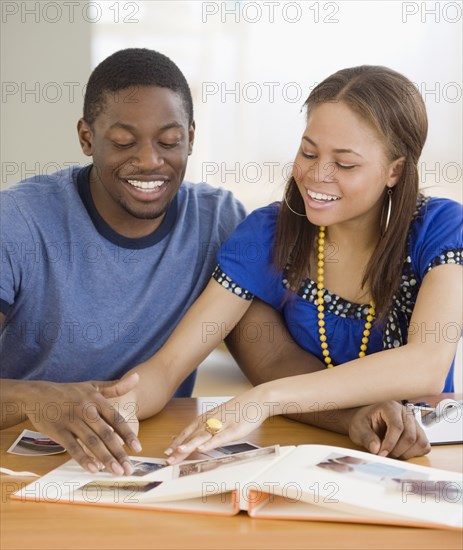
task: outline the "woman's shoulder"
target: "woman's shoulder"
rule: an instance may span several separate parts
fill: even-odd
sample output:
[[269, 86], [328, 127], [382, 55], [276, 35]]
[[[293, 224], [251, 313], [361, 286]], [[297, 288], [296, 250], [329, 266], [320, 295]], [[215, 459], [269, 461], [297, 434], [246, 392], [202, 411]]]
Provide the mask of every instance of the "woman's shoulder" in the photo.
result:
[[279, 201], [266, 206], [255, 209], [239, 224], [235, 232], [241, 235], [249, 232], [255, 236], [260, 235], [267, 237], [274, 234], [280, 207]]
[[463, 212], [463, 205], [450, 199], [437, 197], [425, 197], [421, 194], [417, 202], [417, 207], [410, 226], [409, 239], [411, 260], [415, 267], [415, 271], [423, 276], [432, 266], [442, 263], [454, 263], [456, 256], [461, 257], [461, 252], [463, 240], [462, 230]]
[[231, 258], [233, 262], [237, 261], [248, 264], [250, 261], [264, 265], [271, 264], [272, 251], [279, 208], [279, 203], [274, 203], [267, 206], [259, 208], [251, 212], [237, 227], [232, 234], [223, 244], [219, 253], [219, 264], [225, 264]]
[[448, 238], [453, 234], [456, 239], [461, 232], [463, 213], [463, 205], [456, 201], [446, 198], [419, 195], [410, 227], [410, 236], [413, 241], [425, 239], [443, 237]]
[[438, 217], [454, 216], [461, 216], [454, 220], [461, 223], [461, 217], [463, 213], [463, 205], [460, 203], [451, 199], [440, 197], [431, 197], [420, 194], [417, 199], [416, 208], [412, 221], [412, 225], [431, 221]]
[[262, 221], [266, 221], [272, 223], [276, 223], [280, 209], [281, 202], [275, 202], [270, 204], [256, 209], [251, 212], [248, 216], [249, 218]]

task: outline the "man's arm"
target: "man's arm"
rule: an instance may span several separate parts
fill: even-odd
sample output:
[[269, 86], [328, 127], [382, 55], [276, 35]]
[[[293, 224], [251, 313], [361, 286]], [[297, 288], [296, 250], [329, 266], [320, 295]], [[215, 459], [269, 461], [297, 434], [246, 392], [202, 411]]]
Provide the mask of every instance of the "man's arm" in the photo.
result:
[[[102, 395], [101, 391], [110, 390], [114, 394], [121, 394], [131, 391], [139, 380], [137, 375], [119, 382], [104, 382], [58, 383], [46, 381], [5, 379], [0, 379], [0, 430], [15, 425], [27, 419], [31, 421], [35, 428], [61, 444], [82, 467], [91, 472], [97, 472], [101, 464], [116, 475], [130, 473], [133, 469], [118, 434], [135, 452], [141, 450], [140, 443], [130, 426]], [[0, 312], [0, 329], [3, 325], [6, 316]], [[91, 455], [84, 450], [82, 444], [91, 451]]]
[[[325, 368], [322, 362], [296, 344], [287, 330], [282, 318], [275, 309], [256, 299], [226, 341], [227, 346], [244, 373], [254, 386], [276, 379], [319, 371]], [[332, 407], [320, 410], [315, 407], [313, 412], [285, 415], [290, 418], [325, 429], [349, 435], [354, 442], [366, 448], [372, 453], [404, 458], [426, 454], [431, 449], [425, 435], [414, 419], [400, 403], [391, 401], [380, 404], [350, 409], [338, 409], [334, 403]], [[295, 402], [295, 411], [299, 408]]]
[[[285, 326], [282, 318], [275, 309], [259, 300], [255, 299], [246, 314], [225, 341], [227, 346], [243, 372], [254, 386], [276, 379], [319, 371], [325, 368], [322, 362], [314, 356], [304, 350], [295, 343]], [[345, 409], [341, 411], [334, 406], [326, 411], [315, 410], [311, 413], [286, 415], [299, 421], [344, 434], [348, 433], [349, 420], [357, 409]], [[260, 337], [246, 337], [252, 332], [256, 332]]]
[[[26, 420], [25, 407], [21, 404], [27, 401], [27, 396], [21, 392], [21, 385], [20, 381], [0, 379], [0, 430], [17, 424]], [[5, 316], [1, 311], [0, 314], [0, 330], [3, 326]]]

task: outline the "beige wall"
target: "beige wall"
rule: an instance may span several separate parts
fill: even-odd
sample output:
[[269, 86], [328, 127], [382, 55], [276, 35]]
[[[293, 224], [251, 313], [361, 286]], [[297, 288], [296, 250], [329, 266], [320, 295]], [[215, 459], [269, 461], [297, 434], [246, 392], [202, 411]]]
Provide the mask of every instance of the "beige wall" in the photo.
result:
[[81, 162], [85, 159], [80, 150], [76, 132], [76, 121], [81, 115], [83, 90], [91, 69], [91, 44], [92, 24], [84, 20], [78, 10], [73, 14], [63, 8], [60, 15], [52, 6], [58, 3], [2, 1], [1, 40], [1, 69], [2, 91], [1, 116], [1, 186], [5, 187], [36, 173], [51, 173], [66, 165]]
[[[437, 171], [435, 167], [458, 166], [461, 174], [461, 101], [446, 101], [437, 92], [455, 81], [461, 82], [461, 27], [444, 20], [434, 25], [431, 15], [425, 25], [417, 14], [404, 25], [400, 17], [400, 3], [390, 3], [390, 21], [373, 25], [370, 10], [383, 9], [387, 3], [341, 3], [340, 23], [336, 25], [312, 25], [308, 36], [306, 24], [311, 11], [305, 11], [305, 19], [296, 27], [280, 22], [280, 26], [261, 24], [222, 25], [216, 15], [205, 25], [201, 13], [201, 3], [187, 2], [176, 8], [173, 2], [128, 3], [139, 11], [133, 16], [127, 9], [116, 14], [113, 2], [101, 2], [101, 15], [82, 8], [96, 2], [83, 2], [71, 9], [73, 2], [1, 1], [1, 79], [2, 83], [0, 155], [1, 173], [0, 186], [5, 187], [36, 173], [51, 173], [70, 164], [86, 162], [78, 143], [75, 125], [82, 112], [84, 86], [96, 61], [118, 49], [131, 46], [152, 47], [172, 56], [185, 72], [195, 94], [198, 129], [195, 157], [190, 164], [190, 176], [194, 180], [204, 179], [204, 161], [234, 165], [236, 160], [240, 162], [278, 160], [282, 166], [292, 157], [300, 131], [296, 118], [291, 129], [287, 122], [300, 108], [291, 103], [275, 122], [275, 105], [244, 104], [246, 115], [237, 116], [234, 110], [240, 106], [233, 101], [225, 104], [214, 96], [207, 104], [201, 96], [202, 83], [213, 80], [229, 86], [236, 81], [291, 81], [307, 63], [307, 40], [313, 35], [315, 41], [329, 32], [337, 36], [343, 31], [348, 38], [343, 49], [326, 50], [324, 58], [310, 58], [310, 68], [306, 78], [316, 80], [341, 67], [363, 62], [379, 62], [401, 70], [420, 85], [429, 109], [431, 128], [423, 163], [429, 172]], [[282, 182], [244, 183], [229, 186], [251, 209], [281, 197]], [[439, 178], [428, 174], [427, 180], [437, 179], [429, 193], [462, 200], [461, 180], [450, 170], [448, 182], [442, 173]], [[240, 131], [231, 138], [222, 128], [233, 128], [233, 120], [246, 122], [245, 140]], [[455, 380], [460, 391], [462, 387], [462, 351], [460, 342]], [[276, 132], [263, 128], [262, 121], [268, 121], [280, 129]], [[209, 183], [218, 185], [226, 183], [219, 172]], [[366, 21], [360, 21], [354, 5], [360, 5]], [[268, 53], [267, 48], [279, 50], [280, 59]], [[249, 42], [241, 52], [236, 46], [245, 39]], [[414, 44], [404, 48], [414, 29]], [[297, 64], [298, 72], [290, 72], [289, 61]], [[362, 28], [362, 33], [351, 35], [355, 24]], [[364, 43], [369, 43], [377, 49], [365, 51]], [[267, 31], [280, 39], [268, 41]], [[383, 39], [382, 34], [397, 37], [393, 40]], [[266, 118], [257, 118], [261, 108]], [[221, 72], [232, 67], [232, 74]], [[208, 39], [200, 44], [202, 35]], [[253, 51], [249, 57], [243, 51]], [[309, 86], [305, 80], [301, 87]]]

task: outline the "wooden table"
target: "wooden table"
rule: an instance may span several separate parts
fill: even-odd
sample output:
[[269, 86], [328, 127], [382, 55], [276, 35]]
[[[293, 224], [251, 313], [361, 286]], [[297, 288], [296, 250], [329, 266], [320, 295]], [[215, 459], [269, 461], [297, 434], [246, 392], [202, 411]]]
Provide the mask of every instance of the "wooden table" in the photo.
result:
[[[463, 537], [461, 532], [427, 529], [313, 522], [251, 519], [245, 513], [232, 517], [220, 517], [134, 510], [14, 501], [9, 499], [9, 494], [19, 489], [22, 484], [31, 482], [31, 478], [16, 478], [1, 475], [1, 531], [0, 546], [1, 550], [14, 549], [145, 549], [149, 548], [164, 549], [292, 549], [410, 549], [462, 549]], [[142, 456], [161, 457], [172, 435], [176, 434], [197, 414], [204, 411], [208, 403], [221, 403], [224, 398], [203, 398], [199, 399], [175, 399], [157, 416], [141, 423], [140, 436], [143, 446]], [[304, 425], [281, 417], [269, 419], [247, 439], [260, 445], [278, 444], [285, 445], [317, 443], [356, 448], [347, 437]], [[42, 475], [70, 458], [67, 454], [44, 457], [23, 457], [10, 455], [5, 452], [23, 428], [31, 427], [25, 424], [0, 431], [1, 465], [16, 470], [28, 470]], [[419, 464], [463, 472], [462, 445], [434, 447], [429, 455], [412, 461]]]

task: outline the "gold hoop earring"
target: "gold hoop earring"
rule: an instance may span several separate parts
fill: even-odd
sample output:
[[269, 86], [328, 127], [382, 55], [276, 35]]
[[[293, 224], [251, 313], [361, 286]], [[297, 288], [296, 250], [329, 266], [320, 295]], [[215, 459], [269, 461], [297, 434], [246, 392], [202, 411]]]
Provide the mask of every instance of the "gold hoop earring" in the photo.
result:
[[284, 201], [289, 210], [296, 215], [303, 217], [307, 217], [306, 213], [302, 214], [295, 211], [289, 204], [286, 196], [287, 191], [285, 188], [284, 197]]
[[386, 220], [384, 228], [381, 233], [381, 237], [384, 237], [388, 229], [391, 215], [392, 207], [392, 198], [393, 190], [389, 187], [387, 191], [388, 198], [388, 202]]

